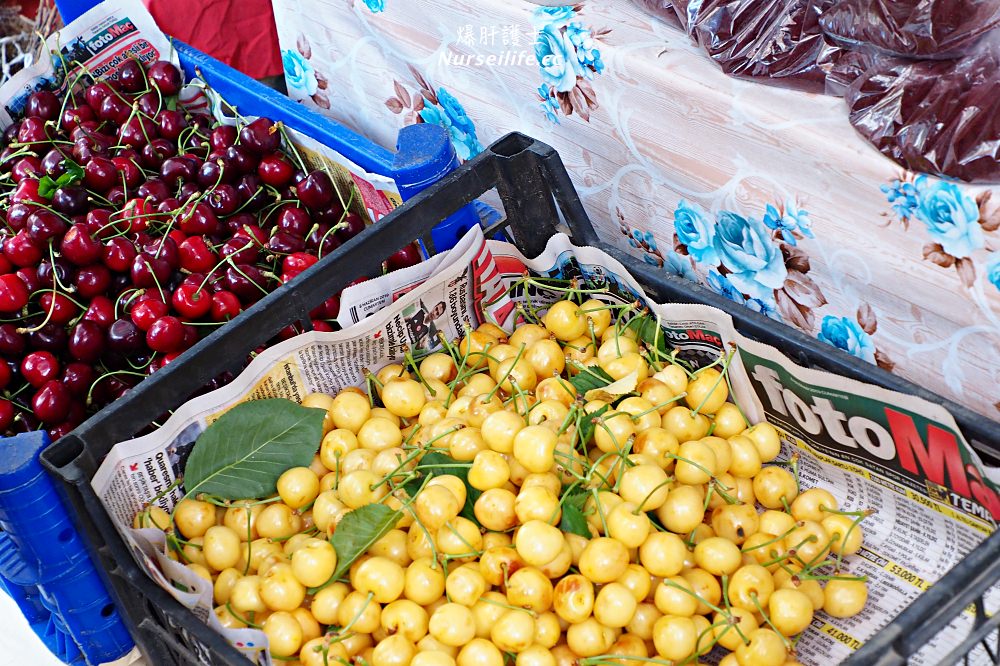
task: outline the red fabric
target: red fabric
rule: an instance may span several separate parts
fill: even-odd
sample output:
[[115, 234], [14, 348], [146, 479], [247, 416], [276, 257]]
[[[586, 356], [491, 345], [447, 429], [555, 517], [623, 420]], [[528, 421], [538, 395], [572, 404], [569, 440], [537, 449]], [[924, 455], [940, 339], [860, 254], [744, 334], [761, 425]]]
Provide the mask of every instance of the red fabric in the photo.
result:
[[283, 71], [271, 0], [143, 0], [161, 29], [167, 34], [177, 38], [256, 79], [281, 75]]
[[21, 7], [21, 15], [30, 19], [34, 19], [38, 8], [39, 0], [17, 0], [16, 2], [13, 0], [9, 0], [6, 2], [0, 2], [0, 5], [16, 5]]

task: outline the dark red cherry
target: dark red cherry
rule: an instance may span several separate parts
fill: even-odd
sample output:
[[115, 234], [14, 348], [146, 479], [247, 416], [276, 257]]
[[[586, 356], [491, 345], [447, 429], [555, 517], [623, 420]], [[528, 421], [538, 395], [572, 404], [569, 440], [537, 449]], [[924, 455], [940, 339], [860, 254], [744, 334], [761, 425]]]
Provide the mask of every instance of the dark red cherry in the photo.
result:
[[179, 156], [166, 158], [160, 168], [160, 174], [169, 187], [176, 188], [178, 183], [182, 182], [187, 183], [195, 180], [198, 173], [198, 167], [196, 162], [192, 158]]
[[112, 278], [110, 270], [103, 264], [99, 263], [94, 264], [81, 268], [77, 273], [74, 283], [79, 294], [85, 298], [94, 298], [107, 292], [111, 284]]
[[146, 333], [146, 345], [155, 352], [168, 353], [180, 350], [184, 347], [185, 337], [185, 327], [178, 318], [171, 316], [165, 316], [156, 320]]
[[51, 380], [58, 378], [61, 368], [58, 360], [55, 355], [47, 351], [33, 351], [23, 358], [20, 365], [21, 376], [33, 387], [38, 388]]
[[108, 298], [104, 296], [93, 296], [87, 310], [84, 314], [84, 319], [96, 322], [102, 329], [107, 329], [114, 321], [114, 303]]
[[273, 152], [279, 148], [281, 141], [281, 135], [277, 127], [271, 120], [261, 117], [244, 126], [239, 133], [240, 145], [244, 146], [254, 154], [261, 155]]
[[170, 190], [165, 181], [157, 178], [151, 178], [139, 186], [137, 193], [138, 198], [145, 199], [151, 204], [158, 205], [170, 197]]
[[166, 61], [157, 61], [151, 65], [148, 71], [148, 78], [150, 83], [159, 90], [162, 95], [168, 97], [175, 95], [179, 92], [182, 84], [182, 79], [180, 71], [171, 63]]
[[254, 153], [247, 148], [240, 145], [226, 147], [223, 155], [234, 165], [239, 173], [244, 174], [256, 173], [258, 158]]
[[6, 216], [7, 225], [14, 231], [18, 231], [25, 226], [29, 217], [36, 209], [29, 204], [21, 203], [14, 203], [7, 209]]
[[101, 356], [104, 351], [106, 342], [104, 332], [97, 323], [83, 318], [73, 328], [70, 335], [68, 349], [70, 355], [74, 360], [90, 363], [96, 362]]
[[260, 299], [265, 291], [266, 285], [266, 279], [256, 266], [248, 264], [239, 264], [232, 266], [226, 269], [225, 280], [227, 289], [235, 294], [244, 303], [254, 302]]
[[129, 104], [115, 93], [104, 97], [97, 114], [101, 120], [113, 122], [120, 125], [126, 122], [131, 112]]
[[142, 66], [136, 59], [128, 59], [117, 70], [115, 79], [118, 83], [122, 90], [131, 93], [136, 93], [141, 91], [147, 87], [146, 75]]
[[53, 195], [52, 202], [53, 208], [67, 216], [73, 216], [86, 213], [89, 206], [88, 195], [87, 191], [83, 187], [75, 186], [65, 186], [56, 190]]
[[187, 124], [186, 120], [181, 112], [169, 109], [160, 110], [158, 117], [159, 131], [160, 136], [171, 141], [176, 141]]
[[266, 247], [273, 252], [280, 254], [289, 254], [303, 251], [305, 248], [305, 240], [300, 236], [295, 235], [282, 231], [278, 231], [270, 237]]
[[276, 188], [282, 188], [291, 183], [296, 170], [287, 157], [281, 153], [272, 153], [263, 157], [259, 163], [257, 171], [258, 175], [264, 183]]
[[41, 166], [45, 173], [55, 179], [66, 172], [66, 163], [67, 157], [59, 148], [54, 148], [45, 154], [41, 162]]
[[207, 200], [208, 204], [217, 215], [224, 216], [231, 214], [239, 207], [240, 201], [236, 190], [230, 185], [226, 184], [222, 184], [213, 189], [207, 196]]
[[129, 271], [137, 254], [137, 250], [131, 242], [124, 238], [119, 236], [106, 241], [104, 249], [103, 260], [106, 266], [113, 271], [120, 272]]
[[62, 326], [50, 323], [38, 329], [29, 333], [28, 343], [31, 348], [37, 350], [48, 351], [54, 353], [61, 353], [67, 347], [68, 335], [66, 329]]
[[94, 238], [86, 226], [77, 224], [69, 228], [63, 236], [60, 242], [60, 249], [62, 256], [72, 263], [78, 266], [86, 266], [99, 261], [103, 254], [103, 248], [100, 242]]
[[122, 354], [129, 354], [143, 349], [144, 343], [144, 335], [131, 320], [122, 318], [113, 322], [106, 332], [107, 343], [110, 350]]
[[32, 93], [29, 97], [25, 109], [25, 116], [36, 116], [46, 120], [56, 120], [62, 107], [61, 100], [53, 92], [46, 90], [42, 90]]
[[405, 246], [390, 256], [386, 261], [387, 270], [396, 270], [415, 265], [421, 262], [423, 258], [416, 244], [410, 244]]
[[45, 120], [39, 117], [27, 117], [22, 120], [18, 130], [17, 138], [20, 143], [31, 144], [38, 144], [34, 147], [37, 149], [48, 148], [44, 145], [48, 142], [49, 136], [45, 124]]
[[365, 229], [365, 223], [361, 217], [355, 213], [350, 212], [345, 215], [340, 228], [335, 232], [342, 243], [347, 241], [360, 233]]
[[288, 205], [282, 208], [278, 216], [276, 225], [278, 229], [287, 233], [304, 238], [310, 230], [313, 224], [309, 214], [303, 209]]
[[73, 399], [68, 389], [58, 380], [54, 379], [45, 383], [32, 398], [32, 409], [35, 416], [46, 424], [54, 424], [65, 420], [69, 413]]
[[[119, 172], [119, 179], [123, 179], [126, 186], [130, 188], [138, 186], [143, 178], [143, 173], [135, 157], [124, 155], [119, 155], [112, 158], [113, 163], [115, 164]], [[120, 180], [116, 179], [116, 184], [120, 184]]]
[[84, 182], [88, 188], [99, 193], [103, 193], [115, 185], [118, 177], [118, 171], [115, 163], [109, 159], [95, 155], [84, 167]]
[[61, 122], [64, 130], [71, 131], [84, 122], [93, 120], [96, 117], [93, 110], [89, 105], [82, 105], [80, 106], [68, 106], [63, 112]]
[[95, 112], [99, 111], [103, 102], [106, 97], [114, 95], [113, 91], [109, 84], [105, 82], [98, 82], [87, 88], [85, 92], [85, 98], [88, 105]]
[[72, 395], [85, 397], [94, 381], [96, 376], [92, 366], [88, 363], [76, 362], [71, 362], [65, 366], [61, 380]]
[[138, 107], [139, 111], [151, 117], [155, 117], [162, 107], [162, 98], [152, 91], [149, 91], [138, 96], [134, 102]]
[[0, 275], [0, 312], [9, 313], [19, 311], [28, 303], [29, 293], [27, 286], [17, 274], [9, 273], [4, 275]]
[[4, 254], [9, 261], [16, 266], [22, 267], [35, 266], [40, 262], [43, 255], [42, 250], [36, 242], [30, 237], [24, 228], [13, 236], [7, 238], [4, 242]]
[[176, 154], [176, 148], [172, 142], [164, 138], [155, 138], [143, 148], [140, 160], [143, 166], [150, 170], [159, 171], [164, 161], [168, 158]]
[[165, 286], [170, 276], [172, 269], [168, 261], [161, 257], [156, 257], [143, 253], [136, 256], [133, 260], [131, 268], [131, 276], [133, 284], [138, 287], [149, 288], [161, 287]]
[[327, 174], [322, 171], [313, 171], [295, 186], [299, 199], [309, 208], [313, 210], [319, 210], [328, 206], [333, 200], [335, 196], [335, 190], [332, 182]]

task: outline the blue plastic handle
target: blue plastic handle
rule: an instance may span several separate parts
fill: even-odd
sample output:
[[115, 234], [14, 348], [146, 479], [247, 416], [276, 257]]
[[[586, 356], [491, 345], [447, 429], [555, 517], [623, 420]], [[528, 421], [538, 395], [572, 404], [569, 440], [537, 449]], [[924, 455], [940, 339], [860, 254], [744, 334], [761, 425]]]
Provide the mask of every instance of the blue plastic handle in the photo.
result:
[[[41, 638], [56, 655], [67, 661], [79, 653], [88, 663], [97, 664], [115, 660], [127, 654], [134, 644], [76, 530], [52, 480], [40, 465], [38, 455], [51, 441], [43, 430], [3, 439], [0, 461], [0, 582], [4, 590], [12, 597]], [[71, 638], [78, 651], [72, 649], [67, 637]]]
[[[459, 166], [459, 161], [447, 129], [437, 125], [420, 123], [402, 128], [398, 134], [397, 151], [393, 164], [395, 179], [402, 198], [406, 201], [428, 187]], [[474, 207], [470, 203], [433, 228], [431, 236], [436, 250], [440, 252], [452, 248], [467, 231], [480, 223], [480, 217]]]

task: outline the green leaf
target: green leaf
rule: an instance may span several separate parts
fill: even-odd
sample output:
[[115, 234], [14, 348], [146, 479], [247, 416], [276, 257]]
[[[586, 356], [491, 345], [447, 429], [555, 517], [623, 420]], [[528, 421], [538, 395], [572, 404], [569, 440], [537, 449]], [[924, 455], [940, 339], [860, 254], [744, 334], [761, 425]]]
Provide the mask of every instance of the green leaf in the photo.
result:
[[46, 175], [42, 177], [39, 181], [38, 191], [40, 196], [46, 199], [52, 199], [55, 191], [59, 187], [51, 177]]
[[363, 554], [376, 542], [393, 529], [403, 514], [382, 504], [368, 504], [346, 513], [338, 524], [330, 540], [337, 554], [337, 566], [329, 581], [318, 587], [309, 589], [309, 593], [312, 594], [337, 580], [348, 571], [356, 559]]
[[626, 325], [625, 329], [631, 329], [635, 331], [638, 339], [646, 344], [649, 348], [654, 348], [662, 353], [666, 353], [667, 349], [667, 343], [665, 334], [655, 318], [647, 314], [634, 317]]
[[587, 367], [576, 364], [580, 372], [568, 380], [577, 390], [578, 394], [582, 395], [591, 390], [608, 386], [615, 380], [602, 369], [598, 367]]
[[588, 492], [580, 488], [575, 488], [565, 493], [562, 500], [562, 514], [560, 524], [560, 529], [565, 532], [570, 532], [588, 538], [592, 537], [583, 509], [589, 496]]
[[576, 534], [589, 539], [593, 536], [590, 531], [588, 523], [582, 511], [574, 506], [565, 505], [562, 509], [562, 514], [560, 524], [560, 529], [565, 532]]
[[[444, 454], [437, 452], [431, 452], [424, 455], [420, 460], [419, 467], [426, 474], [430, 476], [448, 474], [459, 477], [464, 483], [466, 487], [466, 501], [460, 515], [472, 521], [477, 525], [481, 526], [479, 522], [475, 517], [474, 508], [475, 503], [481, 495], [481, 491], [471, 486], [468, 481], [468, 474], [472, 463], [462, 463]], [[415, 479], [403, 486], [412, 497], [422, 480]]]
[[588, 444], [591, 440], [597, 426], [593, 421], [600, 417], [610, 409], [610, 405], [606, 405], [590, 414], [585, 414], [581, 417], [579, 433], [580, 441], [584, 444]]
[[176, 110], [178, 104], [178, 100], [176, 96], [167, 98], [166, 103], [166, 108], [169, 110]]
[[289, 468], [309, 465], [320, 444], [325, 413], [322, 409], [306, 408], [286, 399], [266, 399], [247, 402], [235, 406], [213, 423], [199, 436], [186, 465], [184, 480], [188, 495], [205, 493], [226, 499], [262, 498], [275, 494], [277, 478]]
[[83, 180], [85, 173], [82, 167], [71, 160], [62, 160], [66, 170], [55, 182], [56, 187], [61, 187], [79, 184]]

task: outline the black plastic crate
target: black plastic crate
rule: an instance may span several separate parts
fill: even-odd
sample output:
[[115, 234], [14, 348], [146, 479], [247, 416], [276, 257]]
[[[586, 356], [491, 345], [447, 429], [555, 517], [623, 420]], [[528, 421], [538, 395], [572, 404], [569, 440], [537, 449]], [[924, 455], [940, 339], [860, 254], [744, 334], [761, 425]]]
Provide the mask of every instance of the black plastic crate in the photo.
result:
[[[936, 402], [951, 411], [965, 435], [988, 462], [1000, 461], [1000, 425], [789, 327], [744, 308], [700, 286], [654, 269], [599, 239], [558, 155], [551, 147], [520, 134], [508, 135], [364, 232], [217, 331], [43, 452], [43, 464], [59, 478], [93, 557], [109, 571], [117, 603], [139, 646], [153, 665], [244, 662], [241, 654], [184, 608], [139, 569], [89, 483], [110, 448], [146, 428], [168, 408], [176, 408], [213, 377], [225, 371], [239, 371], [247, 354], [292, 321], [309, 328], [309, 311], [360, 275], [377, 274], [384, 259], [413, 239], [422, 239], [433, 252], [430, 236], [432, 227], [466, 204], [495, 188], [507, 217], [487, 233], [506, 230], [526, 256], [537, 256], [556, 231], [567, 230], [576, 243], [600, 247], [625, 265], [652, 298], [660, 302], [698, 302], [714, 306], [731, 314], [740, 333], [781, 349], [796, 362]], [[991, 537], [848, 661], [853, 664], [901, 664], [970, 603], [982, 605], [981, 594], [1000, 578], [1000, 533]], [[978, 629], [959, 646], [958, 659], [1000, 624], [980, 612]]]

